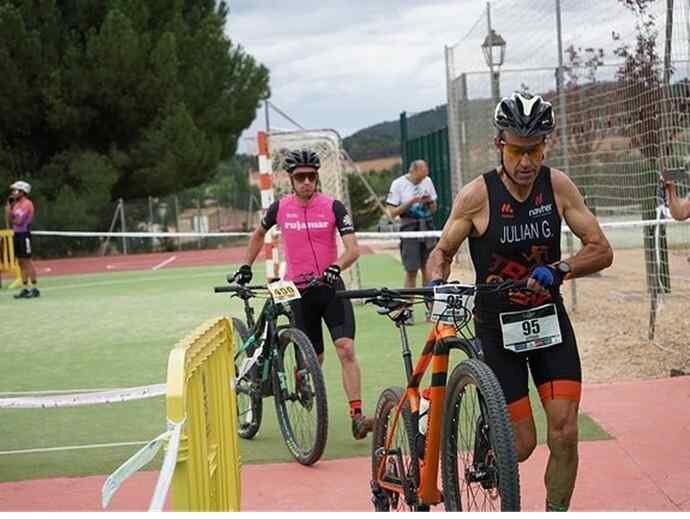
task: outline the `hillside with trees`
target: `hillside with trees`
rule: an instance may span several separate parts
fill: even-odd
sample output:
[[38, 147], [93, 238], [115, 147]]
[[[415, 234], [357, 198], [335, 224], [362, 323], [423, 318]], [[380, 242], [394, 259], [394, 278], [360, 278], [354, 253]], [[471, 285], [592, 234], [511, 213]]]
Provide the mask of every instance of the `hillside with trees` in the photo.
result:
[[[355, 161], [365, 160], [388, 157], [400, 154], [400, 137], [399, 120], [383, 122], [360, 130], [344, 139], [344, 147]], [[408, 116], [408, 138], [414, 138], [438, 130], [447, 126], [446, 104], [433, 109], [421, 112]]]

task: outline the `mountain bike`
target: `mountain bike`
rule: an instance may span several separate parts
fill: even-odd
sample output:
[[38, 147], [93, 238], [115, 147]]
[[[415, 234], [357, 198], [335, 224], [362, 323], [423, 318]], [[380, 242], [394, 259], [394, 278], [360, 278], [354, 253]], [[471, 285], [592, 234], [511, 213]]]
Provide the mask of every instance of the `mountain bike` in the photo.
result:
[[[232, 318], [235, 335], [235, 386], [237, 401], [240, 437], [251, 440], [258, 432], [263, 418], [263, 398], [273, 396], [280, 431], [290, 452], [301, 465], [312, 465], [321, 458], [326, 444], [328, 423], [326, 388], [317, 356], [309, 339], [303, 332], [294, 327], [289, 301], [299, 298], [299, 292], [293, 284], [279, 281], [265, 285], [246, 286], [235, 284], [213, 288], [216, 293], [228, 293], [243, 300], [246, 323], [238, 318]], [[254, 297], [265, 301], [256, 321], [250, 301]], [[277, 324], [280, 317], [288, 319], [288, 324]]]
[[[519, 475], [515, 441], [504, 396], [496, 376], [482, 360], [481, 346], [467, 326], [472, 318], [472, 299], [479, 293], [508, 291], [516, 287], [511, 281], [498, 285], [446, 285], [438, 288], [390, 289], [366, 289], [337, 292], [340, 297], [365, 299], [365, 303], [376, 305], [378, 313], [388, 316], [399, 330], [407, 387], [389, 387], [382, 392], [377, 403], [372, 450], [372, 501], [376, 511], [407, 510], [423, 511], [442, 502], [447, 511], [495, 510], [520, 511]], [[438, 320], [431, 330], [414, 369], [406, 328], [412, 304], [423, 301], [434, 299], [434, 315]], [[420, 412], [420, 384], [430, 364], [432, 369], [428, 408], [424, 417]], [[468, 358], [459, 363], [447, 378], [450, 350], [461, 350]], [[438, 487], [439, 459], [441, 463], [442, 492]]]

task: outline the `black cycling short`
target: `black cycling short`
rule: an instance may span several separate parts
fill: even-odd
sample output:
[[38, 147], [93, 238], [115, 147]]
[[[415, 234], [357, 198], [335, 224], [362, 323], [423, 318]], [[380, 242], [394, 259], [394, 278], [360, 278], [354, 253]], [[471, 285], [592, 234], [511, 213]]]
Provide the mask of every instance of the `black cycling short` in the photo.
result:
[[513, 421], [519, 421], [531, 415], [531, 410], [528, 397], [528, 367], [542, 400], [557, 399], [579, 400], [582, 380], [580, 360], [575, 335], [569, 318], [562, 303], [556, 303], [562, 340], [559, 344], [529, 353], [517, 353], [504, 348], [501, 331], [496, 318], [492, 317], [482, 319], [481, 313], [475, 323], [476, 336], [480, 339], [485, 361], [496, 375], [502, 387]]
[[14, 233], [13, 238], [14, 255], [18, 258], [32, 258], [32, 247], [31, 232], [20, 232], [18, 233]]
[[[333, 341], [343, 338], [355, 339], [355, 323], [353, 307], [351, 301], [347, 299], [336, 298], [334, 289], [327, 286], [315, 286], [303, 292], [301, 299], [292, 301], [291, 305], [295, 319], [295, 325], [308, 336], [317, 354], [322, 354], [324, 350], [322, 327], [322, 319], [326, 323]], [[335, 290], [345, 290], [344, 284], [341, 279], [336, 285]]]

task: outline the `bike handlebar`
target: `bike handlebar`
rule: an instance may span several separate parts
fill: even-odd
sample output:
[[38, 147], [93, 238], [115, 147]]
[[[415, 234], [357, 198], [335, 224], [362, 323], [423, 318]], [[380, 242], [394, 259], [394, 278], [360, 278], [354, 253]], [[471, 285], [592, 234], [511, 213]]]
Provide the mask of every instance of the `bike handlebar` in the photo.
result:
[[[218, 286], [214, 287], [214, 293], [221, 293], [249, 294], [255, 290], [268, 290], [268, 285], [244, 285], [233, 283], [227, 286]], [[317, 286], [330, 286], [319, 277], [311, 279], [311, 280], [308, 284], [300, 289], [301, 293]]]
[[423, 296], [432, 295], [435, 289], [431, 288], [418, 288], [396, 289], [389, 289], [385, 287], [378, 289], [340, 290], [336, 292], [337, 297], [349, 299], [370, 298], [374, 298], [384, 296], [410, 296], [414, 295]]
[[[383, 297], [429, 296], [434, 295], [435, 287], [406, 288], [398, 289], [390, 289], [384, 288], [349, 290], [344, 290], [336, 291], [336, 296], [341, 298], [352, 299], [367, 299]], [[526, 289], [526, 281], [506, 281], [498, 284], [465, 285], [453, 284], [441, 285], [447, 293], [451, 293], [457, 295], [473, 295], [479, 292], [498, 292], [513, 289]]]
[[248, 286], [240, 285], [231, 285], [227, 286], [220, 286], [214, 287], [214, 293], [236, 293], [249, 291], [254, 290], [263, 290], [267, 289], [267, 285], [246, 285]]

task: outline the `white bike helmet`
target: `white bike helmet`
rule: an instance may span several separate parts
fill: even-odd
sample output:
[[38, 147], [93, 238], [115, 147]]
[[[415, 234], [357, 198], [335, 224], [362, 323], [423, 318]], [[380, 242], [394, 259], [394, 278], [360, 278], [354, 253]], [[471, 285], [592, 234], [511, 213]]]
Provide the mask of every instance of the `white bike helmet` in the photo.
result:
[[22, 181], [15, 181], [10, 187], [10, 189], [14, 189], [22, 191], [26, 194], [28, 195], [31, 191], [31, 186], [28, 182]]

